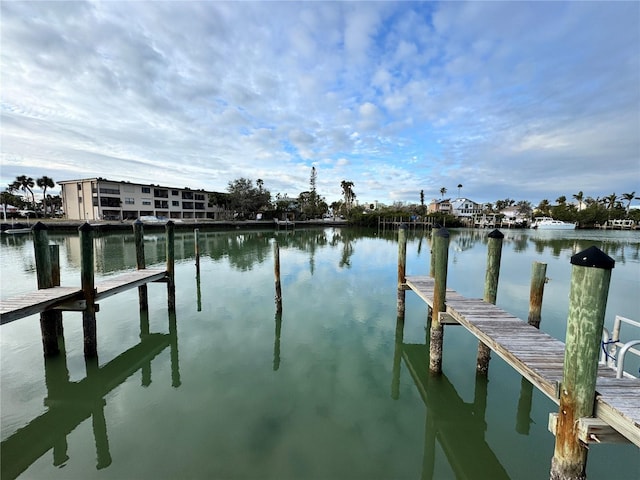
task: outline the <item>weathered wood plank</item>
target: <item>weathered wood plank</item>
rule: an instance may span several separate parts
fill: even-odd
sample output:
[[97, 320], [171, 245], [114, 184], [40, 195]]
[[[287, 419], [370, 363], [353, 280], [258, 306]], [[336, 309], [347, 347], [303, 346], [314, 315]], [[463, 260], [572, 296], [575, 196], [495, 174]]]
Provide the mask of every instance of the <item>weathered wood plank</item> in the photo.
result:
[[51, 288], [37, 290], [31, 293], [8, 299], [0, 302], [0, 324], [6, 324], [25, 317], [42, 312], [54, 306], [59, 303], [75, 300], [81, 298], [81, 292], [78, 287], [53, 287]]
[[166, 271], [162, 270], [143, 269], [126, 273], [110, 279], [105, 280], [95, 285], [96, 289], [96, 301], [106, 298], [126, 290], [132, 289], [144, 284], [160, 280], [166, 278]]
[[[558, 385], [563, 377], [564, 354], [565, 344], [494, 305], [478, 299], [467, 299], [447, 288], [447, 316], [462, 325], [553, 401], [558, 404], [557, 391]], [[627, 378], [616, 379], [614, 370], [601, 364], [598, 371], [597, 390], [595, 414], [599, 420], [592, 422], [584, 421], [584, 436], [595, 435], [600, 441], [618, 438], [603, 426], [598, 421], [605, 422], [631, 442], [640, 446], [640, 380]], [[433, 279], [429, 277], [406, 276], [406, 285], [428, 304], [432, 307], [433, 289]]]
[[[75, 302], [82, 300], [82, 290], [78, 287], [54, 287], [38, 290], [24, 295], [16, 296], [0, 302], [0, 324], [6, 324], [28, 316], [52, 309], [59, 308], [64, 309], [65, 305], [71, 305]], [[96, 291], [96, 300], [103, 299], [129, 289], [135, 288], [150, 282], [161, 281], [166, 278], [166, 271], [155, 269], [143, 269], [126, 273], [103, 281], [95, 285]]]

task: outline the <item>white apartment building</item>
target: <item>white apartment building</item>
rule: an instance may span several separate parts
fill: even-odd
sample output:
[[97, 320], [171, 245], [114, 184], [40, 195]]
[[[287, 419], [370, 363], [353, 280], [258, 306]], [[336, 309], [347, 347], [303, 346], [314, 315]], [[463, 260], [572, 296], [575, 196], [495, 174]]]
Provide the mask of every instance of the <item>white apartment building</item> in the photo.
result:
[[133, 220], [143, 216], [153, 216], [174, 219], [207, 219], [218, 220], [226, 218], [227, 211], [218, 206], [209, 206], [209, 195], [215, 193], [202, 190], [195, 190], [162, 186], [151, 184], [139, 184], [121, 181], [114, 181], [98, 177], [94, 178], [62, 181], [57, 182], [61, 187], [61, 195], [66, 218], [73, 220]]
[[483, 205], [475, 202], [467, 198], [463, 198], [461, 197], [451, 201], [452, 213], [455, 216], [459, 218], [472, 218], [482, 213], [483, 209]]

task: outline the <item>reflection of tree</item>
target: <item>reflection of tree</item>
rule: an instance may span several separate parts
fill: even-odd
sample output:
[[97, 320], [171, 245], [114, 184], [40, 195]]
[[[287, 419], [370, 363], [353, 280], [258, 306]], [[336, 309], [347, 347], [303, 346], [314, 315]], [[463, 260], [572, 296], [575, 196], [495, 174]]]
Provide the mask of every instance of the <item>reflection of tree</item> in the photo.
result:
[[640, 243], [627, 240], [623, 240], [619, 241], [610, 239], [603, 240], [593, 239], [574, 239], [552, 238], [529, 237], [529, 241], [535, 245], [535, 249], [537, 253], [543, 253], [546, 248], [550, 249], [553, 256], [558, 258], [563, 252], [574, 254], [595, 245], [608, 255], [621, 264], [625, 264], [628, 254], [634, 261], [640, 259]]

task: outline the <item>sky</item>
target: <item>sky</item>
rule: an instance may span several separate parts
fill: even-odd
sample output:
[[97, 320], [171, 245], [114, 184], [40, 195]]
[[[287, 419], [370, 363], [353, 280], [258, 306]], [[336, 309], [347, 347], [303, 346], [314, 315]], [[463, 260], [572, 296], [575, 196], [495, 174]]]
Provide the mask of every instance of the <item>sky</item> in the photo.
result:
[[311, 168], [317, 169], [317, 191], [330, 203], [341, 198], [341, 181], [349, 180], [360, 203], [419, 203], [422, 190], [427, 203], [446, 187], [446, 197], [464, 196], [480, 203], [509, 198], [537, 203], [583, 192], [586, 198], [640, 191], [640, 2], [255, 2], [25, 2], [1, 1], [0, 6], [0, 185], [6, 186], [19, 175], [51, 177], [56, 181], [95, 177], [223, 192], [237, 178], [262, 179], [267, 190], [294, 198], [309, 188]]

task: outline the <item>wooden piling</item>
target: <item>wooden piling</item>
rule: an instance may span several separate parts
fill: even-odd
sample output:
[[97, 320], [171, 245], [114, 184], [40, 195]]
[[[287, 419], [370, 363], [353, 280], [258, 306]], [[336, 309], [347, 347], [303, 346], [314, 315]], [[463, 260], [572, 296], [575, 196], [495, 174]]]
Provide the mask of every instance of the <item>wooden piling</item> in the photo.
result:
[[170, 311], [174, 311], [176, 307], [175, 300], [175, 227], [174, 222], [170, 220], [165, 224], [166, 240], [166, 260], [167, 282], [168, 308]]
[[199, 273], [200, 265], [200, 255], [199, 236], [200, 230], [197, 228], [195, 229], [194, 230], [194, 247], [195, 257], [196, 269]]
[[397, 271], [398, 277], [397, 282], [397, 305], [398, 315], [405, 310], [405, 299], [406, 295], [405, 288], [406, 263], [407, 231], [407, 224], [403, 224], [399, 227], [398, 236], [398, 264]]
[[81, 286], [84, 298], [86, 304], [82, 314], [83, 320], [84, 344], [84, 352], [85, 358], [92, 358], [97, 356], [96, 308], [95, 303], [94, 268], [94, 259], [93, 228], [88, 223], [84, 223], [79, 229], [79, 233], [81, 254]]
[[550, 474], [551, 480], [574, 480], [586, 478], [587, 447], [578, 440], [578, 419], [593, 416], [598, 362], [608, 293], [612, 270], [615, 264], [614, 260], [593, 245], [586, 250], [571, 256], [572, 272], [569, 299], [569, 307], [562, 382], [560, 386], [560, 398], [556, 432], [556, 439]]
[[541, 321], [541, 312], [544, 289], [544, 286], [547, 280], [546, 273], [547, 263], [533, 262], [532, 267], [529, 307], [528, 319], [528, 323], [538, 329]]
[[440, 374], [442, 370], [443, 327], [439, 320], [438, 313], [446, 311], [446, 290], [449, 238], [450, 236], [448, 230], [444, 228], [439, 228], [433, 237], [433, 256], [435, 257], [434, 280], [434, 293], [430, 332], [429, 351], [430, 349], [429, 362], [429, 369], [432, 374]]
[[[496, 303], [502, 248], [502, 243], [504, 236], [499, 230], [495, 229], [488, 236], [488, 250], [483, 301], [493, 304]], [[488, 346], [481, 342], [478, 344], [477, 367], [477, 373], [486, 375], [488, 372], [491, 350]]]
[[[52, 286], [61, 286], [60, 265], [60, 260], [59, 245], [49, 244], [51, 267]], [[53, 311], [47, 312], [54, 320], [56, 327], [56, 333], [58, 338], [58, 342], [62, 341], [64, 332], [63, 329], [63, 322], [62, 311], [58, 310], [51, 310]]]
[[282, 312], [282, 294], [281, 290], [280, 267], [280, 263], [279, 246], [277, 242], [274, 242], [273, 250], [274, 254], [274, 266], [275, 288], [275, 294], [276, 312]]
[[[139, 218], [133, 223], [134, 239], [136, 254], [136, 262], [138, 271], [146, 268], [144, 245], [144, 234], [143, 223]], [[139, 301], [139, 306], [140, 310], [144, 310], [148, 309], [148, 292], [147, 285], [145, 284], [138, 287]]]
[[[36, 268], [37, 284], [38, 289], [45, 289], [55, 286], [52, 273], [52, 267], [47, 228], [42, 222], [37, 222], [32, 229], [34, 241], [34, 248]], [[40, 323], [43, 346], [43, 351], [45, 356], [53, 356], [59, 353], [56, 316], [53, 312], [42, 312], [40, 315]]]
[[51, 244], [53, 245], [49, 245], [50, 258], [51, 270], [52, 286], [61, 286], [60, 267], [60, 262], [59, 245], [55, 245]]

